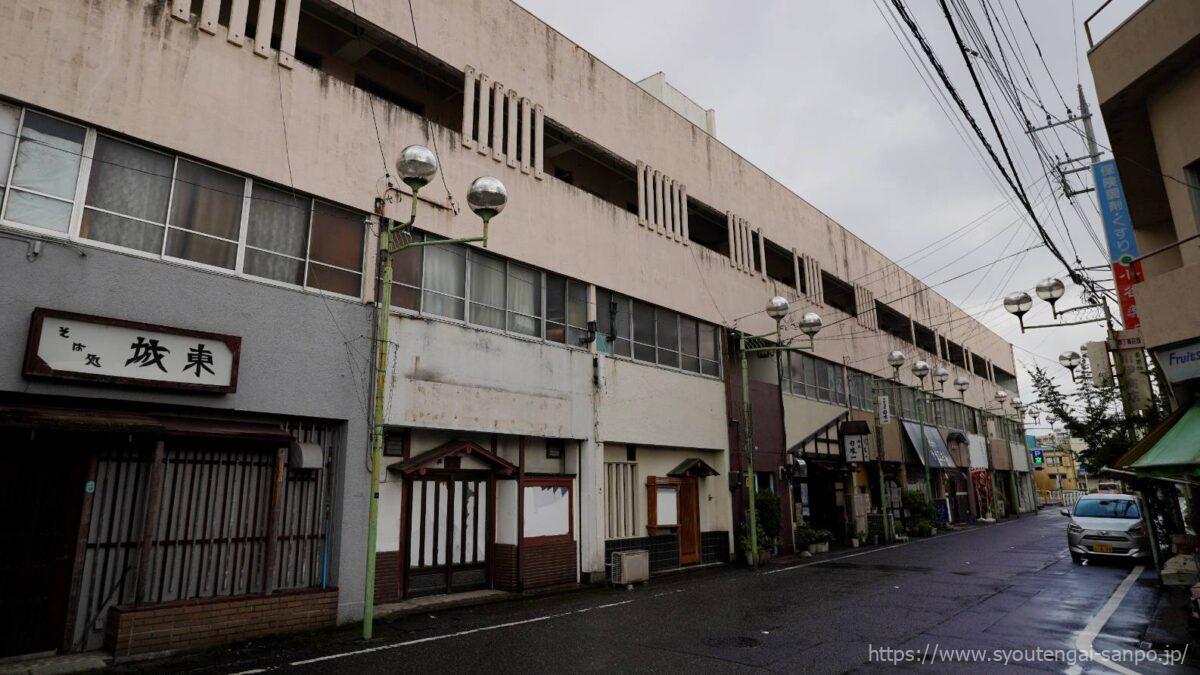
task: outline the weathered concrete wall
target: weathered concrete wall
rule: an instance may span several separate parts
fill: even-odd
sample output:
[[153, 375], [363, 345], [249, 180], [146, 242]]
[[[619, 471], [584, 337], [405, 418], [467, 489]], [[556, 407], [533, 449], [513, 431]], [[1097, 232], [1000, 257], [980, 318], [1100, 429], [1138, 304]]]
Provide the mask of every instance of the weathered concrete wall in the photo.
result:
[[715, 450], [724, 450], [728, 446], [724, 383], [713, 378], [676, 372], [650, 365], [614, 358], [605, 358], [606, 384], [599, 397], [598, 424], [598, 440], [607, 443], [621, 443]]
[[[729, 485], [727, 454], [698, 451], [694, 449], [671, 447], [649, 447], [639, 446], [637, 450], [637, 484], [634, 491], [636, 499], [636, 536], [647, 536], [646, 527], [648, 522], [646, 481], [649, 476], [663, 477], [687, 458], [698, 458], [713, 466], [721, 475], [702, 478], [698, 481], [701, 531], [732, 530], [732, 509]], [[605, 448], [604, 457], [606, 461], [626, 461], [625, 445], [613, 445]]]
[[[714, 322], [758, 312], [776, 283], [733, 270], [726, 258], [699, 246], [684, 246], [638, 225], [633, 215], [554, 179], [539, 180], [462, 146], [457, 133], [432, 125], [383, 101], [373, 100], [381, 138], [376, 141], [370, 95], [299, 63], [289, 70], [225, 41], [223, 27], [212, 37], [169, 17], [162, 3], [60, 3], [47, 0], [21, 0], [3, 5], [9, 20], [0, 15], [0, 70], [9, 74], [1, 94], [364, 210], [370, 209], [380, 176], [379, 142], [389, 155], [411, 142], [436, 143], [441, 151], [447, 181], [459, 197], [472, 176], [496, 173], [510, 188], [511, 205], [496, 222], [491, 246], [500, 253]], [[843, 279], [854, 279], [892, 264], [836, 223], [627, 80], [507, 0], [446, 3], [415, 2], [422, 46], [456, 67], [473, 64], [546, 106], [547, 115], [629, 160], [644, 159], [687, 186], [689, 195], [745, 218], [780, 245], [813, 255]], [[816, 354], [835, 361], [848, 352], [867, 370], [881, 369], [890, 341], [850, 320], [829, 329]], [[966, 319], [949, 327], [947, 336], [1014, 372], [1011, 348], [997, 336]], [[932, 291], [892, 303], [921, 322], [937, 324], [964, 315]], [[408, 40], [412, 29], [405, 4], [368, 0], [357, 5], [361, 16]], [[443, 236], [475, 234], [479, 222], [466, 211], [455, 219], [446, 210], [430, 208], [421, 215], [421, 225]], [[914, 282], [906, 273], [894, 270], [862, 280], [881, 300]], [[830, 324], [844, 317], [837, 311], [798, 300], [796, 311], [819, 310]], [[773, 327], [761, 313], [740, 322], [748, 330], [765, 333]], [[967, 394], [977, 406], [991, 398], [993, 386], [980, 383]], [[445, 194], [435, 182], [423, 195], [444, 206]]]

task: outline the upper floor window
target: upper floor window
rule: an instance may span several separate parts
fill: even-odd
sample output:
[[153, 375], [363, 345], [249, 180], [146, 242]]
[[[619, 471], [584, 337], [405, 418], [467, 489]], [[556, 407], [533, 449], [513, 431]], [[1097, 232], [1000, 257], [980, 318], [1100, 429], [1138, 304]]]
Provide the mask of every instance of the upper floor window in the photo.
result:
[[880, 301], [876, 300], [876, 309], [879, 328], [886, 333], [911, 344], [913, 340], [912, 333], [912, 323], [909, 318]]
[[1016, 393], [1017, 389], [1017, 380], [1014, 375], [999, 367], [993, 363], [992, 367], [996, 384], [1001, 387], [1010, 391]]
[[191, 160], [154, 150], [37, 112], [0, 104], [0, 135], [18, 130], [0, 145], [3, 208], [0, 218], [7, 225], [55, 233], [105, 246], [290, 285], [319, 289], [351, 297], [362, 296], [365, 227], [363, 215]]
[[854, 286], [827, 272], [821, 271], [824, 299], [825, 304], [841, 311], [851, 316], [857, 316], [857, 308]]
[[932, 330], [921, 324], [913, 321], [915, 341], [916, 346], [934, 356], [938, 356], [938, 346], [936, 333]]
[[712, 376], [719, 376], [720, 335], [716, 326], [669, 310], [623, 296], [604, 289], [596, 288], [597, 326], [601, 339], [599, 350], [622, 356], [631, 356], [637, 360]]
[[971, 356], [971, 360], [972, 372], [976, 375], [985, 379], [989, 379], [987, 364], [986, 360], [978, 354], [972, 353]]
[[820, 400], [838, 405], [846, 405], [847, 401], [846, 381], [844, 379], [844, 367], [799, 352], [791, 352], [785, 370], [785, 387], [794, 394]]

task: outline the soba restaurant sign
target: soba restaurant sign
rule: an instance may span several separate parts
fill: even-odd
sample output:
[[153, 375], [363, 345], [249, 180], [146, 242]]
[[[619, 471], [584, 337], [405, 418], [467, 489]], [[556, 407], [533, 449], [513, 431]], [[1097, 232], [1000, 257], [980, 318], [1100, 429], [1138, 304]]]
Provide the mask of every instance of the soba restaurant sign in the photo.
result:
[[224, 393], [236, 392], [241, 337], [160, 326], [41, 308], [36, 308], [32, 317], [23, 372], [26, 376], [62, 380], [80, 380], [126, 385]]

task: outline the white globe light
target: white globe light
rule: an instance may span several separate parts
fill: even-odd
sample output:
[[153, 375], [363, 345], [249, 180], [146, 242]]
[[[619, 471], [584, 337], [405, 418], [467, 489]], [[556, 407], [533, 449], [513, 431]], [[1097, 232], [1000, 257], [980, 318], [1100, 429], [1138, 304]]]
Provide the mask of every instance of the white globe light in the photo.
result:
[[1003, 404], [1009, 395], [1003, 390], [997, 390], [994, 395], [994, 399], [999, 403]]
[[817, 334], [823, 326], [823, 322], [819, 314], [813, 312], [809, 312], [804, 314], [799, 324], [801, 331], [811, 338]]
[[498, 178], [488, 176], [476, 178], [472, 183], [467, 194], [467, 202], [472, 211], [484, 219], [489, 219], [500, 213], [507, 204], [508, 197], [506, 187]]
[[1032, 298], [1026, 293], [1022, 291], [1018, 291], [1010, 294], [1005, 297], [1003, 303], [1005, 310], [1014, 315], [1020, 316], [1029, 311], [1032, 306]]
[[894, 350], [887, 355], [887, 363], [894, 368], [898, 368], [904, 365], [906, 358], [905, 353], [899, 350]]
[[421, 145], [410, 145], [402, 150], [399, 158], [396, 162], [396, 168], [402, 180], [414, 190], [419, 189], [427, 184], [431, 180], [438, 170], [438, 163], [436, 155], [426, 147]]
[[917, 360], [912, 366], [911, 371], [918, 379], [922, 379], [928, 375], [930, 371], [929, 365], [924, 360]]
[[1042, 280], [1038, 283], [1035, 290], [1039, 298], [1048, 302], [1053, 303], [1063, 296], [1065, 292], [1065, 284], [1058, 278], [1049, 277]]
[[1079, 353], [1072, 351], [1067, 351], [1060, 354], [1058, 358], [1060, 364], [1069, 369], [1073, 369], [1081, 363], [1082, 358]]
[[766, 312], [772, 319], [779, 320], [786, 316], [790, 308], [790, 304], [786, 298], [781, 296], [775, 296], [769, 300], [766, 308]]
[[963, 376], [960, 376], [955, 379], [954, 384], [955, 388], [960, 392], [965, 392], [969, 388], [970, 384], [969, 379]]

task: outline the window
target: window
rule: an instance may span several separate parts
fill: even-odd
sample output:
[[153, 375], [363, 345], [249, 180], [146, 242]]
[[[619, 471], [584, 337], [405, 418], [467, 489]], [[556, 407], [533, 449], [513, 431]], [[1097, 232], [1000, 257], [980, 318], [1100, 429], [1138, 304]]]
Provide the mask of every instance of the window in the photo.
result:
[[689, 196], [687, 200], [687, 212], [689, 237], [691, 241], [725, 256], [730, 256], [726, 216], [715, 209]]
[[[808, 355], [794, 352], [789, 354], [789, 359], [785, 368], [785, 389], [796, 395], [812, 398], [840, 405], [847, 405], [847, 384], [843, 376], [843, 366], [824, 361]], [[857, 384], [853, 379], [850, 384], [852, 393], [857, 385], [862, 392], [864, 386], [869, 388], [869, 380], [864, 380], [864, 384]]]
[[569, 480], [555, 479], [538, 479], [527, 482], [524, 488], [524, 521], [523, 536], [527, 538], [570, 536], [572, 532], [572, 498]]
[[976, 375], [985, 379], [988, 379], [988, 372], [986, 360], [978, 354], [971, 353], [972, 372]]
[[353, 297], [361, 297], [366, 224], [361, 214], [197, 162], [100, 133], [26, 109], [22, 119], [17, 108], [0, 104], [0, 187], [4, 187], [3, 219], [8, 223], [43, 228], [78, 239], [292, 285], [321, 289]]
[[602, 351], [626, 357], [631, 356], [630, 329], [630, 320], [631, 304], [629, 298], [604, 289], [597, 289], [597, 322], [598, 332], [605, 338], [600, 344]]
[[930, 329], [921, 324], [914, 321], [913, 323], [915, 338], [917, 347], [935, 356], [938, 355], [936, 334]]
[[364, 219], [362, 215], [319, 201], [314, 200], [312, 212], [307, 286], [351, 296], [361, 296], [365, 230]]
[[906, 316], [880, 301], [876, 300], [875, 304], [879, 328], [886, 333], [911, 344], [913, 339], [912, 335], [911, 322]]
[[626, 211], [637, 214], [637, 183], [636, 166], [595, 143], [584, 138], [548, 117], [544, 124], [544, 171], [560, 180]]
[[720, 376], [720, 365], [719, 356], [721, 352], [720, 345], [720, 335], [716, 326], [705, 323], [699, 323], [699, 353], [701, 364], [701, 372], [706, 375], [715, 376]]
[[679, 325], [681, 368], [693, 372], [700, 372], [698, 329], [697, 321], [688, 317], [679, 316]]
[[164, 255], [212, 266], [233, 270], [236, 266], [241, 216], [246, 180], [226, 172], [210, 168], [188, 160], [178, 159], [177, 164]]
[[963, 348], [958, 344], [946, 339], [945, 344], [947, 354], [946, 358], [953, 364], [964, 369], [967, 367]]
[[174, 166], [173, 157], [104, 136], [98, 136], [94, 148], [91, 170], [79, 234], [84, 238], [156, 254], [162, 253]]
[[857, 316], [857, 308], [854, 287], [850, 284], [827, 272], [822, 270], [822, 279], [824, 299], [825, 304], [841, 311], [851, 316]]
[[469, 256], [470, 266], [470, 322], [475, 324], [503, 330], [506, 325], [505, 313], [506, 309], [506, 278], [505, 261], [477, 251], [471, 251]]
[[587, 302], [587, 290], [585, 284], [554, 274], [546, 273], [546, 339], [566, 344], [570, 346], [580, 346], [586, 328]]
[[661, 308], [655, 308], [655, 314], [657, 345], [657, 360], [659, 364], [675, 368], [679, 368], [679, 339], [678, 314]]
[[[421, 289], [423, 274], [423, 262], [425, 247], [420, 246], [402, 250], [390, 257], [393, 273], [393, 285], [391, 301], [392, 306], [418, 311], [421, 309]], [[418, 232], [411, 235], [411, 242], [424, 242], [425, 236]]]
[[466, 248], [460, 245], [437, 245], [421, 247], [425, 249], [422, 303], [422, 311], [439, 316], [462, 320], [464, 316], [466, 285]]
[[874, 410], [874, 405], [872, 379], [870, 375], [851, 370], [848, 375], [850, 387], [850, 404], [853, 408], [870, 412]]
[[792, 253], [768, 239], [765, 241], [766, 257], [766, 275], [772, 279], [793, 288], [797, 288], [795, 271], [797, 267], [794, 263]]
[[244, 270], [249, 274], [301, 286], [305, 279], [305, 269], [311, 213], [311, 200], [255, 183], [253, 187], [247, 230]]
[[994, 375], [994, 380], [997, 385], [1014, 393], [1017, 391], [1017, 381], [1015, 376], [992, 363], [992, 368]]
[[654, 307], [649, 304], [634, 300], [633, 305], [633, 328], [634, 358], [643, 361], [656, 362], [655, 353], [655, 346]]
[[[80, 170], [80, 163], [87, 129], [26, 109], [15, 153], [3, 216], [8, 221], [64, 233], [69, 231]], [[11, 114], [1, 124], [11, 126]]]
[[540, 337], [542, 333], [541, 272], [532, 268], [509, 261], [507, 283], [507, 327], [509, 331], [534, 337]]

